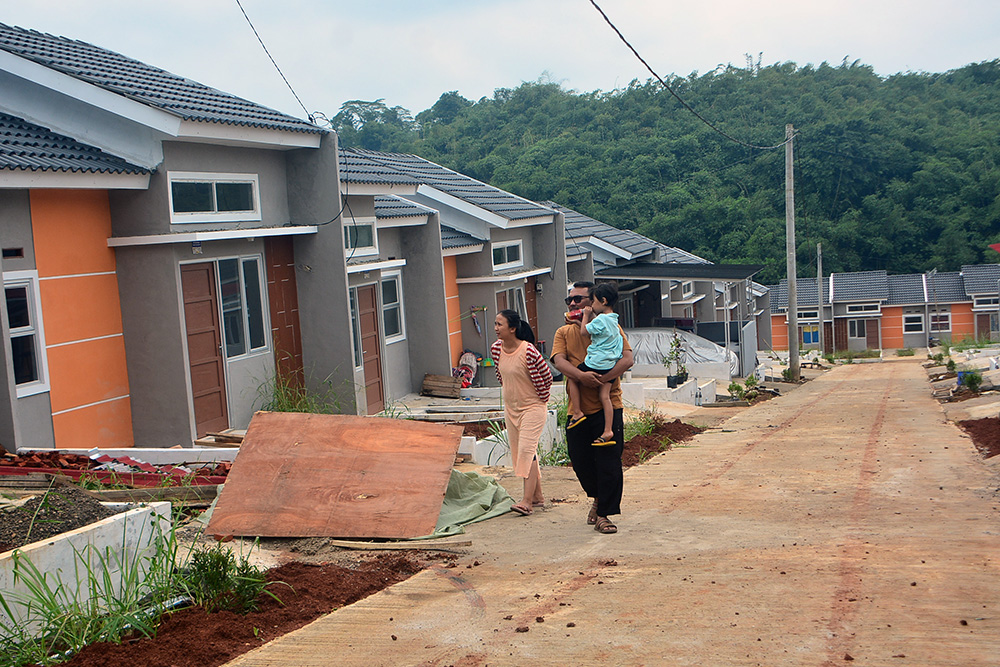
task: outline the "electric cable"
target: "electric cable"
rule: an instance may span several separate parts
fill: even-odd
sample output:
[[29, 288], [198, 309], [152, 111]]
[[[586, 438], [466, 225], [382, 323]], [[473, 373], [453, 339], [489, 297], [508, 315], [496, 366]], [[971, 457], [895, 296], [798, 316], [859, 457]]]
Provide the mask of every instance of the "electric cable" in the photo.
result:
[[795, 135], [778, 144], [769, 146], [757, 145], [746, 142], [732, 136], [719, 128], [696, 111], [671, 88], [628, 41], [600, 7], [595, 0], [590, 0], [591, 3], [621, 40], [661, 85], [686, 109], [714, 131], [733, 142], [746, 147], [759, 150], [771, 150], [783, 147], [793, 139]]

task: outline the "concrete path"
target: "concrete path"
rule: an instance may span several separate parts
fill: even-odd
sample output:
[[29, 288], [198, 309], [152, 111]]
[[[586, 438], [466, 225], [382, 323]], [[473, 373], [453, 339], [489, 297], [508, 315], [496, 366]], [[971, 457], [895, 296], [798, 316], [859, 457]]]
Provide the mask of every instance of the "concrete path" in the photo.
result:
[[390, 665], [853, 665], [1000, 666], [1000, 518], [996, 468], [979, 459], [970, 441], [944, 420], [941, 408], [931, 399], [919, 360], [840, 366], [784, 396], [740, 413], [728, 422], [626, 474], [626, 498], [617, 536], [600, 536], [584, 523], [587, 506], [579, 494], [529, 518], [499, 518], [470, 528], [474, 546], [452, 569], [436, 567], [235, 660], [233, 666]]

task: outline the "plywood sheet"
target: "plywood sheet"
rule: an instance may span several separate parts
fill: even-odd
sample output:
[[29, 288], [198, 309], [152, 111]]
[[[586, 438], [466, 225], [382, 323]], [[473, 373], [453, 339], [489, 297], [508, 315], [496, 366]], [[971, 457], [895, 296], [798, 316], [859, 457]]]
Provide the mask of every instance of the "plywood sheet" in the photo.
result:
[[214, 534], [271, 537], [411, 538], [430, 534], [435, 528], [462, 433], [460, 426], [368, 417], [259, 412], [255, 413], [207, 528]]

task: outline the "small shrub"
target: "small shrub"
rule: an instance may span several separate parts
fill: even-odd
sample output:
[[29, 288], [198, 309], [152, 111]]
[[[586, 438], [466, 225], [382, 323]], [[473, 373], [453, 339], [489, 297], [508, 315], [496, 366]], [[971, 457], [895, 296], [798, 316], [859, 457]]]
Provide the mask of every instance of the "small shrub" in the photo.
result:
[[962, 380], [962, 384], [968, 388], [973, 393], [979, 393], [983, 378], [981, 374], [977, 371], [965, 371]]
[[728, 391], [730, 395], [738, 400], [743, 400], [745, 395], [746, 391], [743, 385], [737, 381], [732, 381], [728, 387]]
[[905, 348], [897, 350], [897, 356], [902, 357], [911, 357], [915, 354], [913, 349], [909, 348]]
[[214, 548], [192, 552], [185, 580], [185, 586], [190, 596], [208, 611], [231, 611], [243, 614], [255, 610], [257, 597], [263, 592], [266, 582], [263, 571], [251, 564], [246, 556], [237, 559], [232, 549], [219, 543]]
[[747, 377], [745, 381], [745, 385], [748, 390], [757, 386], [758, 382], [756, 376], [752, 375]]
[[954, 360], [953, 359], [949, 359], [946, 365], [946, 368], [948, 372], [955, 372], [956, 370], [956, 364]]
[[782, 377], [785, 382], [793, 382], [793, 376], [791, 368], [787, 368], [782, 370]]
[[655, 411], [648, 409], [642, 411], [624, 424], [624, 438], [626, 443], [634, 437], [648, 435], [654, 430], [657, 424], [658, 415]]

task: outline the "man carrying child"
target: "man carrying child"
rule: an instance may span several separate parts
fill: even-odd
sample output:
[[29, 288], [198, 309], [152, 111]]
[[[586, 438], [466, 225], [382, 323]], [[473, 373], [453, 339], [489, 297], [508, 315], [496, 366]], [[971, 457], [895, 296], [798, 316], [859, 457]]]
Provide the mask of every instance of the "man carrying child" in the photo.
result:
[[[576, 475], [588, 497], [594, 499], [586, 521], [599, 532], [606, 534], [617, 532], [617, 528], [607, 517], [620, 513], [623, 484], [621, 458], [624, 442], [623, 409], [619, 376], [633, 365], [633, 357], [630, 345], [619, 327], [622, 343], [621, 357], [604, 373], [579, 368], [587, 356], [589, 342], [576, 318], [567, 317], [567, 324], [557, 330], [554, 337], [551, 360], [558, 370], [579, 386], [579, 400], [570, 397], [569, 415], [579, 414], [586, 417], [566, 431], [568, 451]], [[593, 307], [591, 291], [595, 286], [590, 282], [576, 282], [565, 301], [572, 311]], [[606, 428], [606, 419], [600, 397], [600, 388], [607, 384], [611, 410], [610, 429]], [[608, 434], [615, 443], [603, 446], [598, 440]]]

